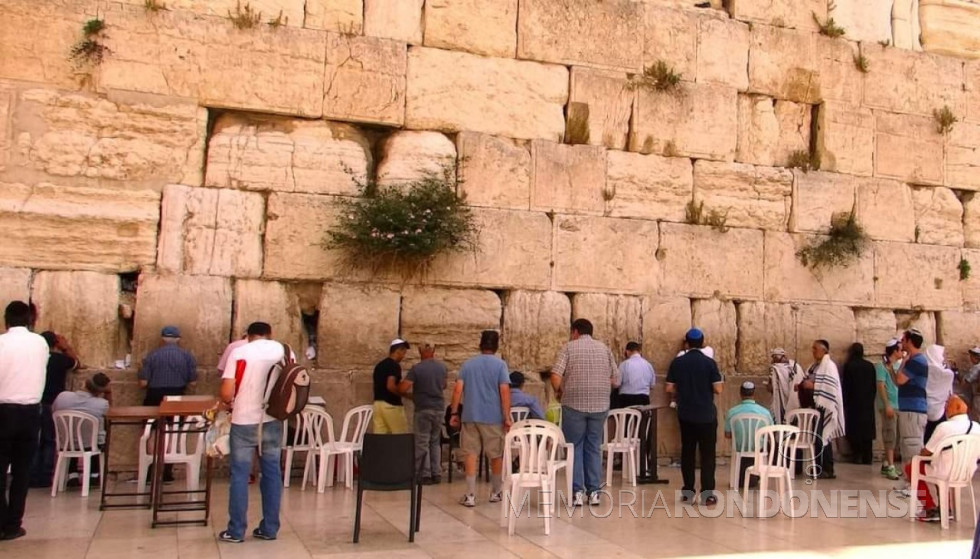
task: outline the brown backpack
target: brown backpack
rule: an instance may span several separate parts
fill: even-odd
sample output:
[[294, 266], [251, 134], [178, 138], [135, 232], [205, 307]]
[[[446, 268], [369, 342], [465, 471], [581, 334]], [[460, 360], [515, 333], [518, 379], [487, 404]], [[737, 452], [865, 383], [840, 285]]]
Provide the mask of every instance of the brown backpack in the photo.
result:
[[306, 368], [295, 362], [292, 351], [288, 345], [282, 343], [284, 350], [284, 357], [282, 361], [270, 368], [266, 384], [265, 413], [278, 420], [283, 421], [296, 417], [307, 406], [311, 384], [311, 378]]

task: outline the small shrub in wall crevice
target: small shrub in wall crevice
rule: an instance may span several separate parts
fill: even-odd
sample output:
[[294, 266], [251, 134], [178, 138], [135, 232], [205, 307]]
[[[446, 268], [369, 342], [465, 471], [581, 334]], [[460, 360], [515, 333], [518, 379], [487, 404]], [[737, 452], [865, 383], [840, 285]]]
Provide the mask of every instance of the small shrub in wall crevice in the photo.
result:
[[970, 278], [971, 272], [971, 266], [968, 260], [961, 258], [961, 259], [958, 265], [959, 275], [960, 280], [964, 281]]
[[103, 20], [98, 18], [94, 18], [87, 21], [82, 27], [83, 38], [74, 44], [70, 52], [69, 58], [77, 69], [87, 64], [92, 65], [97, 65], [101, 63], [106, 55], [111, 53], [110, 49], [101, 42], [105, 37], [104, 33], [106, 26]]
[[952, 131], [953, 127], [959, 120], [957, 116], [952, 111], [948, 106], [944, 106], [940, 109], [934, 109], [933, 114], [938, 134], [945, 135]]
[[851, 211], [833, 216], [830, 230], [825, 238], [813, 241], [805, 247], [797, 251], [796, 255], [802, 264], [813, 269], [820, 267], [846, 267], [859, 258], [867, 244], [868, 238], [862, 227], [857, 223], [855, 214]]
[[658, 60], [651, 66], [645, 67], [642, 74], [630, 76], [627, 86], [629, 90], [635, 90], [639, 88], [643, 88], [653, 92], [666, 92], [678, 89], [681, 79], [681, 74], [675, 72], [674, 68], [670, 66], [663, 60]]

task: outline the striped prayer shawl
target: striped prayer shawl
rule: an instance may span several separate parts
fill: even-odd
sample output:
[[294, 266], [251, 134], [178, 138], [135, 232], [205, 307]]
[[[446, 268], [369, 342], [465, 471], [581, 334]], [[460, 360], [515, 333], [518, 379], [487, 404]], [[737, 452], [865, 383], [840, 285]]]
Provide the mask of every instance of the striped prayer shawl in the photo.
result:
[[773, 394], [770, 409], [777, 423], [783, 423], [785, 414], [800, 407], [798, 393], [792, 388], [801, 381], [805, 375], [801, 367], [795, 361], [791, 360], [787, 363], [777, 363], [772, 365], [770, 371], [770, 383]]
[[825, 355], [820, 362], [814, 364], [811, 369], [815, 369], [814, 394], [814, 402], [816, 407], [823, 412], [823, 419], [821, 435], [825, 443], [845, 435], [845, 427], [843, 405], [839, 373], [836, 365], [832, 360], [829, 355]]

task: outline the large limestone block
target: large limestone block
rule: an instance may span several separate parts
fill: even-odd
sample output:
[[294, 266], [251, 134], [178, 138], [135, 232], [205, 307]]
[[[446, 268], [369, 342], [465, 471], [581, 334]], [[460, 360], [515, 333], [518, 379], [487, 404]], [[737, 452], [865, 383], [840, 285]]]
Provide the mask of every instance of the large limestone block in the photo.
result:
[[369, 370], [387, 355], [390, 342], [399, 335], [399, 317], [401, 298], [399, 293], [391, 289], [374, 285], [361, 285], [337, 283], [328, 283], [323, 285], [319, 311], [318, 338], [318, 366], [340, 369], [357, 368]]
[[208, 160], [205, 186], [252, 190], [351, 195], [357, 194], [357, 181], [365, 179], [371, 159], [369, 142], [356, 128], [345, 124], [226, 113], [217, 118], [208, 145]]
[[501, 330], [502, 307], [500, 299], [493, 291], [428, 288], [408, 289], [402, 295], [400, 321], [400, 335], [411, 343], [434, 343], [438, 353], [451, 369], [457, 370], [465, 360], [478, 353], [480, 334], [483, 330]]
[[685, 333], [692, 327], [691, 301], [683, 297], [650, 296], [643, 299], [642, 310], [642, 338], [646, 341], [643, 354], [654, 366], [658, 373], [665, 375], [671, 362], [681, 348]]
[[873, 240], [882, 240], [910, 242], [915, 241], [915, 230], [916, 222], [911, 190], [905, 183], [883, 179], [866, 179], [857, 182], [857, 217], [866, 234]]
[[622, 355], [627, 343], [633, 341], [642, 342], [642, 298], [628, 295], [611, 295], [591, 293], [577, 293], [572, 298], [572, 320], [583, 318], [591, 321], [594, 327], [593, 337], [607, 345], [616, 357]]
[[742, 91], [748, 89], [748, 67], [750, 36], [749, 26], [740, 22], [720, 17], [702, 17], [699, 23], [697, 66], [696, 81], [701, 82], [714, 82], [728, 85]]
[[739, 162], [770, 166], [785, 166], [794, 152], [809, 149], [810, 140], [811, 114], [810, 106], [757, 95], [738, 95], [738, 139], [735, 159]]
[[44, 83], [74, 89], [79, 87], [86, 66], [76, 68], [68, 56], [74, 44], [82, 39], [82, 25], [97, 14], [100, 3], [94, 0], [54, 0], [41, 3], [31, 0], [10, 0], [3, 3], [3, 16], [7, 23], [0, 32], [0, 42], [4, 47], [0, 62], [0, 78]]
[[920, 20], [918, 11], [919, 5], [919, 0], [895, 0], [892, 10], [892, 22], [893, 36], [892, 45], [901, 49], [920, 51], [922, 50], [920, 39], [921, 35]]
[[935, 343], [937, 339], [937, 320], [936, 318], [939, 313], [914, 310], [912, 311], [896, 311], [895, 315], [897, 324], [898, 332], [903, 332], [910, 328], [918, 328], [922, 333], [926, 343]]
[[801, 1], [789, 0], [732, 0], [729, 7], [732, 17], [739, 20], [765, 24], [780, 27], [786, 27], [803, 30], [816, 30], [816, 25], [812, 18], [816, 16], [823, 22], [827, 15], [827, 2], [820, 0], [805, 0]]
[[158, 189], [169, 182], [201, 185], [207, 118], [207, 111], [186, 100], [147, 95], [117, 94], [105, 98], [46, 89], [27, 89], [20, 91], [11, 114], [12, 126], [10, 133], [15, 140], [9, 161], [11, 169], [26, 181], [45, 175], [77, 179], [79, 184], [101, 185], [105, 181], [121, 181], [130, 186]]
[[513, 140], [472, 132], [460, 132], [457, 136], [457, 151], [459, 155], [459, 166], [460, 190], [469, 205], [521, 210], [530, 209], [531, 157], [528, 147]]
[[405, 43], [391, 40], [331, 33], [326, 36], [326, 68], [323, 95], [323, 116], [339, 120], [401, 126], [404, 121], [406, 90], [407, 54]]
[[263, 239], [265, 215], [265, 201], [261, 194], [227, 189], [195, 188], [182, 185], [169, 185], [164, 189], [157, 261], [158, 269], [170, 272], [219, 276], [258, 277], [262, 272]]
[[326, 33], [321, 31], [286, 27], [259, 26], [252, 29], [239, 30], [226, 18], [209, 17], [178, 10], [160, 11], [148, 18], [143, 6], [110, 6], [104, 15], [109, 30], [105, 42], [112, 52], [101, 64], [98, 83], [101, 91], [124, 90], [171, 95], [196, 99], [203, 105], [318, 117], [322, 114]]
[[864, 105], [896, 112], [912, 113], [931, 116], [933, 110], [948, 105], [956, 114], [964, 114], [966, 109], [964, 101], [963, 72], [962, 62], [957, 59], [929, 54], [911, 52], [902, 48], [886, 48], [873, 44], [865, 44], [862, 48], [872, 70], [874, 87], [867, 87], [864, 93]]
[[822, 267], [814, 269], [803, 265], [796, 256], [797, 252], [811, 243], [821, 241], [822, 237], [774, 232], [766, 232], [765, 243], [765, 300], [785, 302], [807, 301], [824, 302], [839, 302], [868, 305], [874, 303], [874, 257], [870, 247], [855, 261], [845, 267]]
[[337, 221], [339, 208], [337, 198], [330, 196], [322, 196], [273, 192], [267, 199], [267, 215], [263, 262], [263, 277], [273, 279], [321, 279], [339, 276], [343, 271], [340, 266], [342, 255], [338, 250], [326, 248], [328, 233]]
[[588, 133], [588, 139], [576, 138], [576, 141], [593, 145], [603, 145], [614, 150], [622, 150], [626, 147], [633, 104], [636, 92], [629, 89], [625, 73], [581, 67], [573, 67], [571, 71], [570, 91], [569, 128], [580, 124], [572, 119], [584, 120]]
[[974, 270], [980, 270], [980, 250], [964, 249], [960, 257], [969, 264], [971, 273], [965, 280], [961, 281], [961, 285], [963, 297], [963, 310], [976, 311], [980, 310], [980, 274], [974, 272]]
[[755, 166], [739, 163], [727, 163], [702, 160], [694, 164], [694, 204], [704, 204], [704, 211], [718, 211], [726, 216], [726, 226], [742, 227], [781, 231], [786, 229], [792, 206], [793, 176], [789, 170]]
[[501, 0], [493, 2], [487, 2], [479, 0], [428, 0], [425, 5], [424, 24], [424, 44], [431, 47], [465, 51], [481, 55], [512, 58], [516, 55], [517, 35], [518, 0]]
[[849, 41], [819, 35], [815, 35], [817, 51], [817, 65], [820, 81], [820, 100], [835, 101], [850, 106], [859, 106], [862, 102], [865, 87], [875, 87], [873, 70], [866, 74], [860, 71], [857, 67], [855, 59], [863, 53], [865, 47]]
[[396, 185], [408, 183], [429, 175], [441, 176], [444, 169], [451, 168], [456, 162], [456, 148], [453, 142], [443, 134], [436, 132], [400, 131], [394, 133], [385, 139], [381, 147], [381, 157], [376, 170], [379, 185]]
[[921, 39], [923, 50], [932, 53], [965, 58], [980, 58], [980, 33], [977, 25], [980, 20], [980, 5], [973, 0], [919, 0], [919, 19], [921, 27]]
[[977, 345], [978, 338], [977, 333], [980, 329], [980, 312], [956, 311], [948, 311], [940, 314], [938, 321], [938, 336], [942, 343], [947, 349], [946, 355], [948, 359], [953, 359], [962, 366], [969, 363], [968, 350]]
[[813, 34], [767, 26], [755, 26], [751, 33], [751, 44], [749, 54], [749, 91], [787, 100], [804, 103], [812, 103], [820, 99], [820, 80], [816, 38]]
[[289, 344], [300, 361], [305, 361], [304, 354], [308, 339], [303, 327], [299, 297], [289, 285], [277, 282], [238, 279], [234, 285], [234, 302], [232, 338], [236, 338], [246, 331], [250, 323], [259, 321], [268, 323], [272, 328], [274, 339]]
[[856, 322], [853, 310], [847, 307], [831, 305], [801, 305], [796, 313], [796, 352], [797, 358], [805, 370], [813, 363], [811, 348], [814, 341], [822, 338], [830, 343], [830, 354], [840, 370], [844, 361], [847, 348], [854, 342], [856, 334]]
[[600, 146], [568, 145], [539, 140], [531, 143], [532, 168], [531, 181], [531, 210], [602, 214], [605, 208], [606, 174], [606, 149]]
[[667, 8], [663, 8], [648, 4], [646, 9], [643, 60], [644, 66], [651, 66], [659, 61], [665, 62], [686, 81], [694, 81], [697, 76], [699, 20], [697, 13], [688, 10]]
[[30, 297], [30, 286], [32, 275], [31, 270], [26, 268], [16, 268], [0, 267], [0, 307], [5, 309], [8, 304], [17, 300], [27, 302]]
[[876, 284], [875, 294], [876, 306], [908, 309], [919, 308], [940, 310], [960, 308], [962, 301], [958, 266], [961, 258], [959, 249], [941, 246], [884, 242], [874, 242]]
[[422, 11], [425, 0], [364, 0], [364, 31], [365, 35], [392, 39], [413, 44], [421, 44], [423, 39], [422, 16]]
[[566, 64], [577, 64], [616, 68], [631, 71], [639, 71], [642, 61], [642, 37], [643, 5], [629, 0], [612, 0], [600, 3], [589, 0], [564, 0], [558, 3], [551, 0], [523, 0], [520, 4], [518, 20], [518, 37], [517, 54], [518, 58]]
[[175, 325], [181, 330], [181, 346], [193, 354], [200, 367], [212, 367], [218, 364], [221, 354], [230, 339], [230, 333], [233, 292], [230, 280], [225, 278], [198, 276], [141, 274], [137, 294], [134, 331], [132, 348], [134, 362], [141, 363], [146, 354], [160, 344], [160, 332], [165, 325]]
[[660, 286], [661, 265], [655, 256], [658, 244], [658, 226], [656, 222], [624, 219], [592, 217], [560, 216], [555, 218], [554, 285], [560, 291], [606, 291], [632, 293], [652, 293]]
[[724, 374], [733, 373], [736, 369], [736, 344], [738, 336], [736, 308], [734, 302], [713, 298], [692, 301], [692, 315], [693, 325], [704, 332], [706, 345], [711, 346], [715, 352], [714, 359], [717, 363], [720, 371]]
[[946, 151], [945, 174], [946, 183], [954, 188], [975, 191], [980, 190], [980, 125], [967, 122], [958, 122], [949, 135]]
[[684, 222], [687, 205], [692, 201], [693, 185], [693, 172], [690, 158], [664, 157], [655, 154], [645, 155], [611, 150], [607, 154], [607, 182], [606, 187], [613, 197], [607, 205], [610, 216], [663, 220], [677, 222]]
[[875, 175], [897, 179], [918, 184], [943, 184], [943, 159], [944, 155], [943, 138], [937, 131], [935, 120], [931, 117], [913, 115], [877, 112], [875, 119]]
[[795, 360], [795, 309], [790, 305], [752, 301], [741, 301], [736, 304], [738, 336], [736, 347], [737, 357], [737, 374], [742, 375], [767, 373], [771, 362], [770, 351], [778, 347], [785, 349]]
[[878, 309], [854, 309], [856, 328], [856, 337], [855, 341], [863, 344], [867, 355], [880, 355], [884, 353], [885, 344], [891, 339], [895, 337], [897, 332], [897, 323], [895, 314], [892, 310]]
[[[237, 14], [239, 9], [244, 10], [246, 5], [258, 15], [260, 23], [266, 23], [279, 19], [279, 24], [285, 26], [304, 27], [304, 19], [306, 12], [304, 8], [305, 0], [250, 0], [246, 3], [239, 0], [169, 0], [156, 2], [168, 11], [176, 10], [193, 12], [199, 14], [224, 18]], [[146, 8], [145, 0], [120, 0], [121, 3]], [[163, 10], [156, 12], [147, 12], [150, 16]]]
[[359, 34], [363, 31], [364, 17], [363, 0], [305, 0], [305, 19], [303, 23], [304, 27], [312, 29], [323, 29], [340, 33]]
[[822, 172], [808, 172], [794, 171], [795, 177], [793, 212], [788, 226], [791, 232], [802, 232], [825, 233], [829, 232], [834, 216], [843, 213], [849, 213], [854, 209], [856, 195], [855, 181], [846, 176]]
[[634, 111], [633, 135], [630, 142], [630, 151], [685, 156], [696, 158], [730, 161], [734, 158], [738, 127], [736, 90], [722, 85], [682, 83], [676, 91], [658, 92], [640, 88]]
[[109, 272], [128, 272], [152, 265], [155, 260], [160, 194], [151, 190], [128, 190], [63, 186], [46, 183], [31, 185], [12, 183], [0, 183], [0, 231], [7, 241], [0, 249], [0, 265], [58, 269], [87, 270]]
[[836, 102], [826, 102], [820, 105], [817, 118], [817, 130], [816, 147], [822, 170], [857, 175], [872, 176], [874, 168], [874, 117], [870, 109], [850, 107]]
[[763, 231], [733, 228], [723, 233], [708, 227], [681, 224], [663, 223], [661, 227], [661, 240], [659, 253], [662, 259], [664, 293], [687, 295], [693, 297], [712, 297], [719, 294], [727, 297], [757, 299], [763, 296]]
[[965, 86], [966, 106], [965, 117], [974, 122], [980, 122], [980, 61], [969, 61], [964, 63], [965, 77]]
[[892, 40], [892, 28], [891, 21], [893, 0], [837, 0], [829, 4], [829, 16], [834, 18], [835, 22], [846, 30], [846, 37], [851, 40], [869, 43], [875, 43]]
[[449, 131], [468, 130], [522, 139], [538, 138], [560, 140], [565, 130], [564, 105], [568, 98], [568, 71], [565, 67], [526, 61], [494, 59], [436, 49], [413, 47], [408, 54], [408, 81], [405, 123], [407, 128]]
[[963, 226], [965, 242], [965, 246], [969, 248], [980, 248], [980, 196], [973, 194], [968, 194], [964, 197], [963, 204]]
[[913, 204], [915, 209], [917, 237], [916, 242], [927, 244], [934, 244], [963, 247], [964, 242], [963, 206], [952, 190], [942, 187], [919, 187], [912, 189]]
[[535, 372], [550, 368], [553, 364], [558, 350], [568, 339], [571, 316], [571, 302], [566, 294], [552, 291], [534, 291], [516, 290], [505, 293], [503, 300], [503, 324], [501, 340], [501, 356], [512, 369], [524, 372], [529, 378], [533, 378]]
[[35, 331], [51, 330], [65, 336], [78, 353], [80, 362], [88, 367], [108, 367], [122, 357], [116, 344], [119, 334], [120, 323], [119, 316], [120, 288], [118, 275], [92, 272], [55, 272], [39, 271], [33, 279], [31, 300], [38, 306], [38, 319]]

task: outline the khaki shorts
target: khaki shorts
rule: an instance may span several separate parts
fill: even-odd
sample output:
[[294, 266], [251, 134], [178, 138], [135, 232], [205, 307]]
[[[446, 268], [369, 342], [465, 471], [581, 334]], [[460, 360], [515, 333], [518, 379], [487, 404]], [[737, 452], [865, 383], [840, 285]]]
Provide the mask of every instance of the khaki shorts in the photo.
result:
[[897, 410], [892, 418], [887, 418], [883, 410], [879, 411], [879, 418], [881, 422], [881, 432], [883, 447], [886, 450], [895, 450], [897, 441]]
[[410, 433], [403, 406], [396, 406], [383, 401], [373, 401], [373, 416], [372, 421], [374, 434], [399, 434]]
[[466, 422], [462, 423], [460, 449], [463, 456], [479, 456], [481, 448], [486, 456], [491, 459], [503, 457], [503, 429], [501, 425]]
[[915, 456], [919, 454], [924, 445], [923, 439], [927, 418], [925, 413], [920, 413], [901, 411], [898, 414], [898, 426], [900, 450], [903, 460], [910, 461]]

